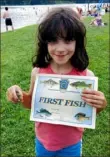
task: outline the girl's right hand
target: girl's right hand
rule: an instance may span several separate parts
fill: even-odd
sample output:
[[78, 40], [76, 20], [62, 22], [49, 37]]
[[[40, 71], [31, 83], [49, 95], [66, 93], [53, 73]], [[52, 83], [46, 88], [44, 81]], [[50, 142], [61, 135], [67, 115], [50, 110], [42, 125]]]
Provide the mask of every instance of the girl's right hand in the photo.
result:
[[8, 100], [9, 101], [14, 103], [23, 102], [23, 94], [22, 90], [19, 86], [15, 85], [11, 86], [11, 87], [7, 89], [6, 95]]

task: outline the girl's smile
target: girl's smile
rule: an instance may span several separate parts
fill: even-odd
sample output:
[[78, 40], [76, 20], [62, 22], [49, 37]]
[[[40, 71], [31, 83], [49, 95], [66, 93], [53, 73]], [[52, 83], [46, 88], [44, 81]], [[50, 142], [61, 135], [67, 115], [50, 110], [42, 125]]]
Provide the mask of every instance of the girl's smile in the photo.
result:
[[48, 50], [49, 54], [55, 63], [60, 64], [65, 64], [69, 62], [71, 57], [74, 55], [76, 42], [75, 41], [71, 41], [67, 42], [62, 39], [55, 42], [52, 42], [48, 43]]
[[62, 54], [54, 54], [53, 52], [53, 56], [55, 56], [59, 58], [62, 58], [67, 56], [68, 54], [69, 56], [69, 53], [61, 55]]

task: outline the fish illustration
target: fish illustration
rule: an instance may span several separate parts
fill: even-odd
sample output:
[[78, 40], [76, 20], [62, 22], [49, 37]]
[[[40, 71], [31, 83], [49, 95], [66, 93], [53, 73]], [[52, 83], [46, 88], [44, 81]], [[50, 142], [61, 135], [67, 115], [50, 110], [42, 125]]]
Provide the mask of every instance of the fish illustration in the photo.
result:
[[54, 81], [51, 79], [43, 81], [39, 82], [42, 83], [45, 85], [50, 85], [51, 87], [58, 84], [58, 83]]
[[47, 116], [51, 116], [52, 115], [48, 110], [41, 108], [39, 112], [38, 110], [37, 113], [39, 113], [43, 118], [43, 115]]
[[84, 113], [77, 113], [75, 116], [75, 118], [79, 121], [89, 120], [90, 118], [91, 117], [86, 117], [86, 114]]
[[78, 82], [74, 82], [70, 84], [71, 86], [77, 88], [75, 89], [80, 88], [92, 88], [92, 84], [86, 84], [83, 80], [82, 82], [80, 81], [76, 81]]

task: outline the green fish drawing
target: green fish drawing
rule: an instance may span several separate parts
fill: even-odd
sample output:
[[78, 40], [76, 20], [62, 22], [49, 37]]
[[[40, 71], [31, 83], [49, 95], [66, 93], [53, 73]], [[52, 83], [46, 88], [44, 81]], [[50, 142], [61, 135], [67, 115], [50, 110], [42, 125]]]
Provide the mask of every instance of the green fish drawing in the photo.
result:
[[42, 83], [45, 85], [50, 85], [51, 87], [58, 84], [58, 83], [54, 81], [51, 79], [43, 81], [39, 82]]
[[37, 113], [39, 113], [42, 117], [43, 115], [47, 116], [51, 116], [52, 115], [48, 110], [41, 108], [39, 112], [38, 110]]
[[86, 117], [86, 114], [82, 113], [77, 113], [75, 116], [75, 118], [79, 121], [89, 120], [90, 118], [91, 117]]
[[76, 82], [74, 82], [70, 84], [71, 86], [77, 88], [75, 89], [80, 88], [90, 88], [91, 89], [92, 88], [92, 84], [86, 84], [83, 80], [82, 82], [78, 81]]

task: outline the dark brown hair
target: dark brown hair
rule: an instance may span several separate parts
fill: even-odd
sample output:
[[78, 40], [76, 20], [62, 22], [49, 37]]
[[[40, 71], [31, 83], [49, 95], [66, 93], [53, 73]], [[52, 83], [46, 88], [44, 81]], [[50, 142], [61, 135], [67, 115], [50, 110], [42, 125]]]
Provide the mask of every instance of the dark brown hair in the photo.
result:
[[86, 69], [89, 63], [89, 59], [87, 54], [85, 46], [86, 30], [84, 25], [81, 21], [77, 13], [71, 9], [69, 8], [56, 8], [52, 10], [39, 25], [38, 28], [38, 46], [36, 51], [35, 60], [33, 57], [33, 66], [36, 67], [43, 67], [43, 68], [47, 67], [50, 63], [51, 59], [48, 53], [47, 44], [50, 42], [57, 41], [59, 38], [64, 40], [67, 41], [71, 41], [75, 40], [76, 41], [76, 45], [75, 52], [71, 59], [71, 64], [72, 64], [74, 68], [79, 69], [77, 70], [82, 71]]

